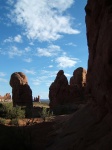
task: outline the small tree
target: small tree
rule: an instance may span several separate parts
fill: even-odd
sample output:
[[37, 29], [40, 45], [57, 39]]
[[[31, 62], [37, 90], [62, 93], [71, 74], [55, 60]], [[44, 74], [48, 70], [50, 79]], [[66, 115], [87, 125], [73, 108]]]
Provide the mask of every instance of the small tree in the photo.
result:
[[40, 113], [41, 118], [44, 120], [45, 123], [47, 117], [49, 117], [53, 115], [54, 114], [49, 112], [51, 111], [46, 108], [46, 107], [42, 107], [42, 111]]

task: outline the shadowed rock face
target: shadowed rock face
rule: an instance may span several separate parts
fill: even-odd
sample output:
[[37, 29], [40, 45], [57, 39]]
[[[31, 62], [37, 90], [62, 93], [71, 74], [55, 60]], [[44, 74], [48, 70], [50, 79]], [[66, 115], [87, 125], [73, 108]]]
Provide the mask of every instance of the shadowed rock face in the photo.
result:
[[70, 79], [70, 83], [69, 90], [70, 91], [69, 98], [70, 101], [73, 102], [75, 101], [75, 98], [80, 97], [81, 101], [83, 97], [84, 99], [86, 84], [86, 76], [87, 72], [84, 68], [80, 67], [78, 68], [75, 70], [74, 69], [73, 75]]
[[48, 147], [47, 150], [78, 150], [112, 150], [112, 94], [112, 0], [88, 0], [86, 8], [85, 7], [86, 13], [87, 38], [88, 43], [89, 55], [87, 75], [87, 90], [92, 96], [87, 105], [78, 110], [76, 113], [74, 113], [68, 121], [64, 122], [60, 130], [58, 129], [56, 133], [58, 133], [55, 139], [53, 144]]
[[99, 108], [101, 109], [102, 113], [103, 114], [104, 114], [109, 111], [110, 112], [112, 112], [112, 0], [88, 0], [87, 6], [85, 7], [86, 13], [86, 19], [87, 33], [87, 37], [89, 53], [88, 67], [87, 76], [87, 88], [89, 93], [94, 97], [94, 101]]
[[81, 67], [77, 68], [75, 71], [74, 69], [73, 75], [70, 80], [70, 85], [75, 85], [76, 83], [79, 87], [80, 88], [84, 87], [86, 84], [86, 77], [87, 71]]
[[12, 74], [10, 80], [10, 85], [12, 88], [12, 94], [13, 106], [19, 105], [20, 106], [32, 106], [32, 91], [29, 85], [28, 86], [28, 81], [26, 75], [21, 72], [16, 72]]
[[50, 103], [50, 107], [53, 108], [53, 107], [58, 105], [63, 104], [64, 99], [65, 101], [66, 96], [66, 92], [65, 92], [68, 85], [68, 81], [65, 75], [64, 76], [64, 72], [65, 71], [61, 70], [57, 73], [57, 75], [54, 81], [51, 85], [49, 89], [49, 93]]
[[67, 78], [64, 74], [64, 71], [62, 70], [60, 70], [57, 74], [56, 78], [52, 84], [51, 85], [49, 89], [49, 95], [50, 103], [50, 107], [52, 108], [58, 105], [62, 105], [64, 104], [71, 103], [75, 102], [75, 98], [80, 97], [80, 99], [83, 93], [84, 93], [84, 89], [86, 84], [86, 70], [81, 67], [80, 67], [75, 70], [74, 69], [73, 75], [70, 79], [70, 84], [69, 86]]

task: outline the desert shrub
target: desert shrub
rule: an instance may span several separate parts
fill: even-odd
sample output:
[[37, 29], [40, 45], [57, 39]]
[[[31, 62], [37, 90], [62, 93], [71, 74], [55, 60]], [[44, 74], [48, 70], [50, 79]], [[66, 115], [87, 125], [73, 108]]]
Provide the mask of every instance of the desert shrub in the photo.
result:
[[0, 124], [1, 124], [5, 125], [6, 123], [6, 119], [4, 118], [0, 118]]
[[25, 111], [20, 108], [22, 107], [19, 106], [15, 106], [17, 107], [12, 107], [12, 108], [9, 112], [8, 114], [7, 112], [7, 117], [14, 119], [15, 118], [25, 118]]
[[24, 118], [25, 116], [25, 111], [20, 108], [22, 107], [18, 106], [14, 107], [13, 108], [12, 103], [2, 103], [4, 104], [0, 105], [0, 113], [1, 111], [0, 116], [1, 117], [9, 119], [20, 118]]
[[53, 114], [54, 113], [49, 111], [51, 110], [45, 107], [42, 107], [42, 109], [40, 113], [40, 117], [43, 118], [44, 122], [48, 116], [49, 117], [53, 115]]

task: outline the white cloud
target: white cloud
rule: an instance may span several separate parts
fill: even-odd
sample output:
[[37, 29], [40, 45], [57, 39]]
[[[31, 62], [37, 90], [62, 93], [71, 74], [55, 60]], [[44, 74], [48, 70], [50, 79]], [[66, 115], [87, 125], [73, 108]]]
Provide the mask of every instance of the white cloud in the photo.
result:
[[11, 50], [8, 51], [8, 54], [10, 58], [13, 58], [15, 56], [22, 56], [23, 52], [16, 47], [17, 46], [13, 46], [12, 45]]
[[47, 66], [50, 68], [51, 68], [54, 66], [52, 65]]
[[40, 85], [40, 81], [37, 77], [36, 79], [31, 79], [34, 86], [35, 85], [37, 85], [35, 86]]
[[30, 47], [26, 47], [25, 50], [25, 52], [27, 52], [31, 51], [31, 48]]
[[33, 46], [34, 44], [35, 43], [31, 42], [28, 44]]
[[46, 70], [42, 70], [38, 72], [40, 73], [38, 74], [37, 72], [38, 76], [36, 78], [32, 78], [31, 80], [34, 86], [35, 85], [39, 85], [43, 84], [47, 86], [51, 86], [49, 85], [53, 82], [52, 79], [56, 77], [57, 71], [50, 71]]
[[32, 60], [31, 58], [27, 58], [25, 59], [24, 60], [24, 61], [29, 63], [33, 61]]
[[49, 76], [45, 75], [41, 76], [43, 75], [39, 76], [35, 78], [31, 79], [31, 80], [34, 86], [35, 84], [37, 86], [43, 84], [47, 86], [51, 86], [49, 85], [53, 82], [49, 79]]
[[8, 82], [6, 79], [2, 78], [0, 78], [0, 82]]
[[64, 73], [66, 77], [71, 77], [73, 75], [66, 73]]
[[18, 35], [14, 37], [14, 41], [20, 43], [22, 42], [22, 38], [21, 35]]
[[66, 0], [55, 0], [52, 2], [53, 1], [49, 1], [49, 6], [52, 8], [50, 9], [55, 8], [59, 10], [59, 12], [62, 12], [71, 7], [71, 6], [74, 2], [74, 0], [70, 0], [66, 2]]
[[71, 42], [67, 44], [64, 44], [68, 46], [72, 46], [76, 47], [77, 45]]
[[23, 71], [27, 74], [35, 75], [37, 73], [33, 70], [23, 69]]
[[57, 71], [53, 71], [41, 70], [41, 74], [44, 75], [45, 75], [50, 78], [55, 77], [57, 73]]
[[39, 1], [41, 0], [31, 0], [33, 1], [25, 0], [20, 0], [14, 5], [14, 9], [12, 11], [10, 18], [14, 20], [13, 21], [15, 20], [15, 22], [23, 27], [24, 27], [26, 35], [29, 39], [37, 39], [41, 41], [47, 41], [56, 40], [62, 37], [62, 34], [77, 34], [81, 32], [76, 29], [73, 29], [72, 26], [72, 17], [71, 19], [70, 15], [66, 16], [64, 15], [64, 11], [65, 11], [73, 5], [74, 1], [75, 0], [70, 0], [66, 2], [66, 0], [55, 0], [51, 1], [45, 0]]
[[8, 37], [8, 38], [4, 40], [4, 43], [11, 42], [13, 42], [13, 38], [12, 37]]
[[22, 36], [20, 35], [18, 35], [14, 37], [8, 37], [8, 38], [4, 40], [4, 43], [9, 43], [13, 42], [22, 43]]
[[32, 80], [33, 85], [41, 85], [39, 84], [44, 83], [44, 86], [46, 84], [47, 80], [48, 77], [46, 76], [38, 76], [37, 78], [33, 79]]
[[73, 58], [65, 56], [61, 56], [61, 57], [56, 58], [56, 62], [58, 63], [58, 67], [62, 68], [73, 67], [75, 66], [78, 61], [78, 59], [77, 58]]
[[2, 77], [6, 75], [4, 72], [0, 72], [0, 76], [2, 76]]
[[45, 49], [39, 48], [38, 48], [37, 52], [38, 54], [36, 55], [40, 56], [44, 56], [48, 57], [52, 56], [52, 55], [51, 51], [50, 53], [48, 49], [48, 52], [47, 49], [43, 48]]
[[38, 56], [42, 56], [49, 57], [57, 55], [61, 50], [59, 46], [55, 45], [51, 45], [46, 48], [38, 48], [37, 50], [37, 54]]

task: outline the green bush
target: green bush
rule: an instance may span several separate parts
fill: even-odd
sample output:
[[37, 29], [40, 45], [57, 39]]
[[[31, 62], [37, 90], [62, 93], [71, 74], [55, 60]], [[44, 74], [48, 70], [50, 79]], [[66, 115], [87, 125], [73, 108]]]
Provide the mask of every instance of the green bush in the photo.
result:
[[12, 103], [2, 103], [4, 104], [0, 105], [0, 117], [7, 118], [8, 119], [21, 118], [25, 118], [25, 111], [20, 108], [22, 107], [18, 106], [14, 107], [13, 108]]
[[42, 109], [40, 113], [40, 117], [43, 118], [44, 122], [46, 119], [46, 117], [49, 117], [53, 115], [53, 113], [51, 113], [49, 109], [45, 107], [42, 107]]
[[1, 124], [5, 125], [6, 123], [6, 119], [4, 118], [0, 118], [0, 124]]

